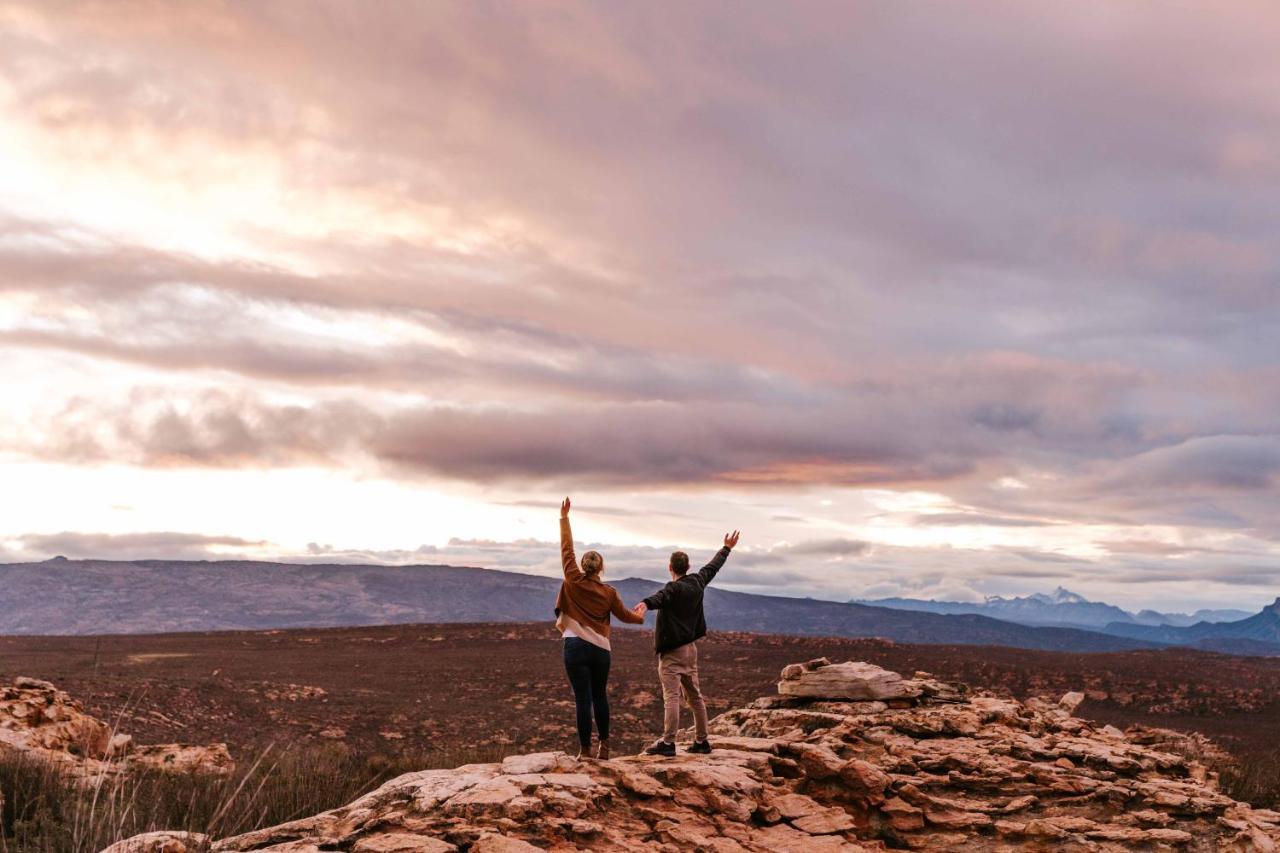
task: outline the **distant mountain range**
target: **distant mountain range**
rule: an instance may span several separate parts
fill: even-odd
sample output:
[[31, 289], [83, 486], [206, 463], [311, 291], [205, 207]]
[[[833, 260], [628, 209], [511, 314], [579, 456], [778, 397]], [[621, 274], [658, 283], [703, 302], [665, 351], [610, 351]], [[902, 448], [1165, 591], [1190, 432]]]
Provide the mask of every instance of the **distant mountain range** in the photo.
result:
[[[392, 566], [290, 564], [243, 561], [76, 561], [57, 559], [38, 563], [0, 565], [0, 634], [114, 634], [448, 622], [550, 621], [559, 579], [483, 569], [443, 566]], [[937, 615], [856, 604], [736, 593], [711, 586], [706, 597], [707, 617], [715, 629], [803, 635], [874, 636], [911, 643], [986, 644], [1039, 649], [1106, 651], [1157, 646], [1156, 642], [1067, 628], [1030, 627], [979, 615]], [[660, 588], [661, 582], [631, 578], [614, 582], [626, 602], [632, 603]]]
[[[550, 622], [559, 579], [476, 568], [433, 565], [397, 566], [289, 564], [245, 561], [143, 561], [129, 562], [57, 559], [38, 563], [0, 564], [0, 634], [30, 635], [155, 633], [456, 622]], [[980, 613], [938, 613], [895, 607], [738, 593], [711, 586], [706, 597], [707, 618], [713, 629], [789, 635], [873, 636], [908, 643], [997, 645], [1021, 648], [1087, 652], [1118, 651], [1175, 644], [1247, 654], [1280, 654], [1280, 620], [1274, 606], [1244, 620], [1205, 627], [1112, 622], [1099, 629], [1028, 624]], [[660, 587], [660, 581], [631, 578], [613, 582], [626, 602], [633, 604]], [[1061, 599], [1054, 607], [1098, 606], [1067, 593], [1043, 599]]]
[[1059, 586], [1050, 594], [1039, 593], [1023, 597], [1008, 598], [993, 596], [982, 602], [937, 601], [906, 598], [889, 598], [873, 600], [857, 600], [853, 603], [904, 610], [942, 614], [979, 614], [1022, 624], [1084, 628], [1093, 630], [1107, 629], [1114, 624], [1187, 627], [1203, 622], [1232, 622], [1250, 617], [1250, 612], [1229, 609], [1217, 610], [1203, 609], [1191, 614], [1162, 613], [1154, 610], [1145, 609], [1135, 614], [1110, 604], [1090, 601]]
[[1276, 649], [1280, 649], [1280, 597], [1260, 612], [1241, 620], [1223, 623], [1203, 622], [1188, 626], [1150, 626], [1114, 622], [1105, 628], [1106, 632], [1118, 636], [1126, 636], [1169, 645], [1192, 646], [1204, 648], [1255, 649], [1266, 654], [1277, 654]]

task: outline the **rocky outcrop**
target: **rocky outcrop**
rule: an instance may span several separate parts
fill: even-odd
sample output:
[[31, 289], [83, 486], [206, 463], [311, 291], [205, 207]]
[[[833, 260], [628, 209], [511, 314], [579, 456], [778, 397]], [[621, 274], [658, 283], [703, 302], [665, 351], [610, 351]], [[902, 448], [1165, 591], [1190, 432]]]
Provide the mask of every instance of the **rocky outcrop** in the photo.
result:
[[145, 833], [117, 842], [104, 849], [101, 853], [190, 853], [207, 850], [209, 845], [209, 839], [204, 835], [198, 833], [184, 832], [159, 831]]
[[135, 745], [129, 735], [116, 732], [104, 722], [84, 712], [79, 703], [47, 681], [20, 677], [0, 687], [0, 750], [17, 750], [56, 763], [75, 776], [90, 777], [136, 769], [227, 774], [235, 768], [225, 744], [198, 746], [179, 744]]
[[[1020, 702], [940, 682], [921, 672], [908, 679], [867, 664], [830, 664], [824, 660], [787, 668], [782, 683], [799, 687], [722, 715], [712, 722], [713, 753], [665, 758], [634, 756], [607, 761], [577, 760], [556, 752], [511, 757], [502, 762], [407, 774], [341, 808], [283, 825], [211, 842], [214, 851], [407, 853], [411, 851], [661, 850], [750, 851], [861, 851], [893, 849], [986, 851], [1275, 850], [1280, 836], [1280, 814], [1235, 802], [1217, 789], [1215, 774], [1195, 757], [1206, 753], [1203, 741], [1173, 733], [1100, 727], [1072, 715], [1076, 697]], [[191, 841], [165, 834], [159, 847], [137, 838], [126, 853], [183, 853]]]

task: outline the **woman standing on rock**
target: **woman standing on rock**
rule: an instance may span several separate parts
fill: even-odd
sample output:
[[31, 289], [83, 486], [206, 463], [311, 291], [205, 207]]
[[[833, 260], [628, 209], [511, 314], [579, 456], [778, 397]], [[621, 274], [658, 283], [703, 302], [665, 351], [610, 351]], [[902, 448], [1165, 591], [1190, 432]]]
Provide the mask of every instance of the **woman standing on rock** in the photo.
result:
[[610, 614], [627, 623], [640, 624], [644, 618], [626, 608], [616, 590], [600, 580], [604, 567], [603, 557], [595, 550], [584, 553], [580, 567], [575, 555], [569, 518], [570, 500], [567, 496], [561, 506], [560, 527], [562, 562], [564, 577], [555, 605], [556, 625], [564, 637], [563, 650], [565, 668], [575, 696], [577, 729], [581, 748], [579, 757], [590, 756], [593, 714], [599, 738], [598, 759], [609, 759], [609, 711], [607, 684], [611, 661], [610, 632]]

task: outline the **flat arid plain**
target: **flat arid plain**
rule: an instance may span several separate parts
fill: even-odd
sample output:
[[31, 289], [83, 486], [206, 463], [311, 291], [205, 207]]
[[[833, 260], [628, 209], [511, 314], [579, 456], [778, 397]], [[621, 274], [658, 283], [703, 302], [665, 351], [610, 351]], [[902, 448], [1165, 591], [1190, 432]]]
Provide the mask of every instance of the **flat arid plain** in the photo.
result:
[[[235, 757], [254, 754], [268, 745], [339, 742], [368, 755], [470, 750], [499, 755], [574, 748], [572, 695], [565, 679], [558, 635], [548, 624], [467, 624], [93, 637], [0, 637], [0, 677], [24, 675], [50, 680], [83, 703], [86, 710], [147, 742], [228, 742]], [[712, 715], [774, 693], [782, 666], [807, 659], [863, 660], [906, 674], [918, 671], [1023, 698], [1082, 690], [1081, 716], [1122, 727], [1133, 723], [1202, 732], [1242, 759], [1280, 764], [1280, 659], [1243, 657], [1179, 649], [1086, 654], [975, 646], [897, 644], [875, 639], [820, 638], [715, 632], [701, 643], [702, 682]], [[661, 700], [649, 630], [615, 631], [611, 692], [617, 752], [637, 750], [660, 732]]]

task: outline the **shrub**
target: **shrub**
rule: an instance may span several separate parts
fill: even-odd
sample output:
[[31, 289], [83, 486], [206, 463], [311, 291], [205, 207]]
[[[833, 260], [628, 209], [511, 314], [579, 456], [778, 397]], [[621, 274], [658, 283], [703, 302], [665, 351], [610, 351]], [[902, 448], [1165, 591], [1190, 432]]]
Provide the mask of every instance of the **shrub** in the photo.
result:
[[1273, 809], [1280, 805], [1280, 755], [1271, 751], [1257, 751], [1237, 758], [1236, 762], [1220, 769], [1221, 786], [1224, 793], [1235, 799], [1245, 801], [1257, 807]]

